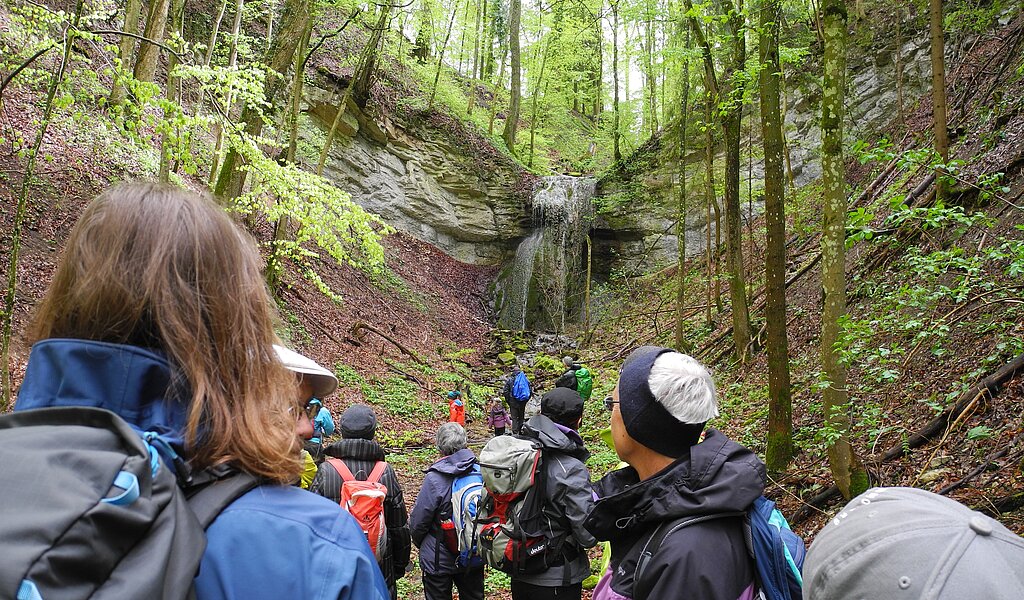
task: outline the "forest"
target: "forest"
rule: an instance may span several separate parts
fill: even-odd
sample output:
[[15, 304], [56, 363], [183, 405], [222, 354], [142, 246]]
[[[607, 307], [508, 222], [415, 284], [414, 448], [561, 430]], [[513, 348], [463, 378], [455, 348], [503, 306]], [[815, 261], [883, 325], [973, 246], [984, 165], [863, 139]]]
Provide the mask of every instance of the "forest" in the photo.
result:
[[[0, 0], [0, 261], [5, 277], [0, 328], [3, 413], [13, 408], [28, 357], [26, 324], [51, 279], [68, 233], [91, 198], [118, 180], [154, 180], [209, 194], [260, 242], [266, 283], [278, 305], [280, 339], [335, 371], [342, 387], [324, 403], [335, 414], [356, 401], [373, 405], [382, 424], [378, 434], [412, 504], [426, 468], [435, 459], [434, 432], [448, 417], [447, 391], [463, 390], [471, 447], [477, 452], [488, 438], [484, 410], [519, 363], [540, 393], [552, 387], [568, 354], [594, 373], [594, 399], [612, 394], [624, 358], [639, 345], [662, 345], [690, 354], [714, 372], [721, 413], [711, 424], [758, 454], [769, 473], [766, 491], [808, 543], [845, 502], [874, 485], [917, 487], [950, 497], [1024, 534], [1024, 3], [1019, 0], [432, 0]], [[620, 461], [601, 436], [610, 417], [595, 400], [580, 427], [594, 481]], [[508, 598], [509, 579], [495, 569], [486, 576], [487, 593]], [[399, 598], [423, 598], [418, 571], [399, 581]]]

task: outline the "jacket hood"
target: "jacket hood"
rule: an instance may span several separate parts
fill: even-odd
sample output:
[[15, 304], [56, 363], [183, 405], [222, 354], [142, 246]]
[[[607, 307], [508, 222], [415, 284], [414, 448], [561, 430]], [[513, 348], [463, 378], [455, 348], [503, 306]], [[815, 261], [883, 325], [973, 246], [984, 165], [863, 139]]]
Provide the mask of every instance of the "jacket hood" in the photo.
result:
[[155, 431], [179, 453], [183, 453], [183, 434], [187, 420], [189, 394], [172, 386], [173, 374], [171, 365], [161, 352], [133, 346], [86, 340], [68, 339], [48, 339], [33, 344], [24, 378], [14, 410], [64, 406], [82, 406], [102, 408], [114, 412], [140, 433]]
[[381, 461], [385, 460], [385, 453], [382, 446], [376, 441], [357, 438], [345, 439], [335, 442], [324, 448], [324, 453], [331, 457], [344, 459], [348, 458], [352, 459], [376, 461]]
[[709, 428], [704, 441], [692, 447], [688, 456], [684, 456], [650, 479], [640, 481], [634, 468], [628, 467], [611, 472], [594, 485], [594, 492], [597, 499], [594, 509], [586, 521], [586, 528], [599, 539], [608, 540], [618, 537], [634, 527], [683, 517], [745, 511], [764, 490], [765, 472], [764, 465], [752, 451], [733, 441], [717, 430]]
[[560, 451], [584, 462], [589, 458], [590, 454], [584, 446], [583, 440], [576, 431], [556, 423], [544, 415], [536, 415], [523, 424], [523, 435], [538, 440], [545, 449]]
[[425, 470], [425, 472], [435, 471], [442, 474], [457, 476], [467, 473], [472, 470], [473, 465], [478, 461], [472, 450], [465, 448], [438, 460]]

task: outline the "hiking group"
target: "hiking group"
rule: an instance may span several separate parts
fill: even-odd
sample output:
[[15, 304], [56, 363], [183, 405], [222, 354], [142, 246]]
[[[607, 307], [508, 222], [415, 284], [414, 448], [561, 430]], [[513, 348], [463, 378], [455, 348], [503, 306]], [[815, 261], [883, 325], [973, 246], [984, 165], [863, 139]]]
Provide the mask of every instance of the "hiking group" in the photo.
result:
[[[611, 395], [603, 399], [620, 467], [592, 483], [579, 427], [594, 386], [590, 371], [566, 356], [566, 372], [540, 398], [539, 413], [527, 418], [526, 405], [535, 393], [520, 367], [507, 378], [502, 396], [487, 407], [487, 426], [495, 433], [476, 456], [468, 447], [462, 394], [449, 393], [450, 420], [435, 431], [438, 459], [427, 469], [409, 516], [398, 476], [377, 440], [377, 415], [365, 404], [352, 404], [334, 421], [322, 401], [339, 387], [332, 371], [283, 346], [273, 330], [277, 317], [262, 277], [260, 255], [252, 239], [211, 200], [173, 187], [138, 183], [111, 188], [91, 203], [71, 232], [52, 283], [37, 305], [27, 333], [33, 345], [13, 413], [0, 416], [0, 598], [47, 600], [58, 598], [232, 598], [395, 599], [415, 543], [427, 600], [483, 599], [487, 567], [509, 574], [513, 600], [580, 599], [597, 542], [606, 542], [593, 599], [838, 600], [866, 598], [1001, 599], [1024, 598], [1024, 541], [997, 521], [936, 494], [908, 488], [874, 488], [849, 502], [807, 548], [765, 496], [765, 465], [748, 449], [705, 424], [718, 415], [717, 392], [710, 372], [694, 358], [668, 348], [642, 346], [626, 357]], [[341, 440], [324, 445], [337, 427]]]

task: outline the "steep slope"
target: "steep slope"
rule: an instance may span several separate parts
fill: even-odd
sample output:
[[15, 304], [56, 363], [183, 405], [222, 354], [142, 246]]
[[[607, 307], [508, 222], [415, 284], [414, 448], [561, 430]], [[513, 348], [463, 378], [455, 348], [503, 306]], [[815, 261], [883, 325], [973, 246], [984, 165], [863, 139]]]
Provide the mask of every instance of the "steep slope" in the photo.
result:
[[[851, 218], [848, 227], [848, 266], [849, 320], [845, 325], [844, 358], [849, 365], [853, 444], [879, 485], [914, 485], [946, 494], [998, 517], [1017, 531], [1024, 531], [1024, 433], [1019, 416], [1024, 409], [1024, 296], [1019, 279], [1024, 272], [1024, 205], [1024, 66], [1021, 62], [1024, 39], [1024, 16], [1017, 14], [990, 35], [978, 36], [951, 65], [949, 83], [956, 172], [950, 199], [936, 204], [925, 139], [915, 139], [912, 134], [930, 129], [931, 100], [924, 96], [906, 116], [906, 129], [895, 120], [868, 137], [903, 141], [868, 144], [848, 170]], [[801, 531], [812, 532], [821, 526], [838, 499], [823, 456], [830, 433], [823, 429], [819, 383], [821, 298], [816, 200], [798, 193], [790, 208], [788, 324], [794, 399], [794, 432], [799, 453], [792, 467], [770, 488]], [[696, 354], [715, 368], [725, 397], [719, 427], [762, 453], [767, 404], [767, 369], [763, 352], [746, 365], [731, 364], [728, 312], [715, 313], [712, 323], [706, 323], [703, 256], [687, 262], [687, 329]], [[639, 279], [617, 281], [619, 296], [599, 314], [592, 357], [614, 363], [639, 342], [672, 344], [676, 269], [671, 267]], [[760, 307], [763, 260], [763, 224], [754, 220], [752, 240], [744, 239], [755, 332], [764, 328]], [[653, 152], [630, 160], [623, 172], [641, 185], [665, 181], [657, 174], [668, 168], [657, 156], [658, 141], [650, 142]]]

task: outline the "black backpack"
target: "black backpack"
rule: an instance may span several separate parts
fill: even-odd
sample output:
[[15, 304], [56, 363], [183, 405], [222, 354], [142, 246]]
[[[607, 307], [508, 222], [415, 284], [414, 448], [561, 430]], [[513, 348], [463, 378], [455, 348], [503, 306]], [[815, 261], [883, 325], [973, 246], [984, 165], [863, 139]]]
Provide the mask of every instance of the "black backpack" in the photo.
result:
[[151, 436], [141, 437], [122, 419], [110, 411], [88, 407], [57, 407], [21, 411], [0, 416], [0, 537], [3, 541], [3, 558], [0, 562], [0, 597], [20, 600], [161, 598], [182, 599], [194, 596], [193, 584], [206, 544], [204, 530], [229, 503], [259, 484], [255, 477], [226, 468], [190, 476], [185, 462], [175, 456], [179, 479], [162, 463], [154, 446], [162, 443]]

